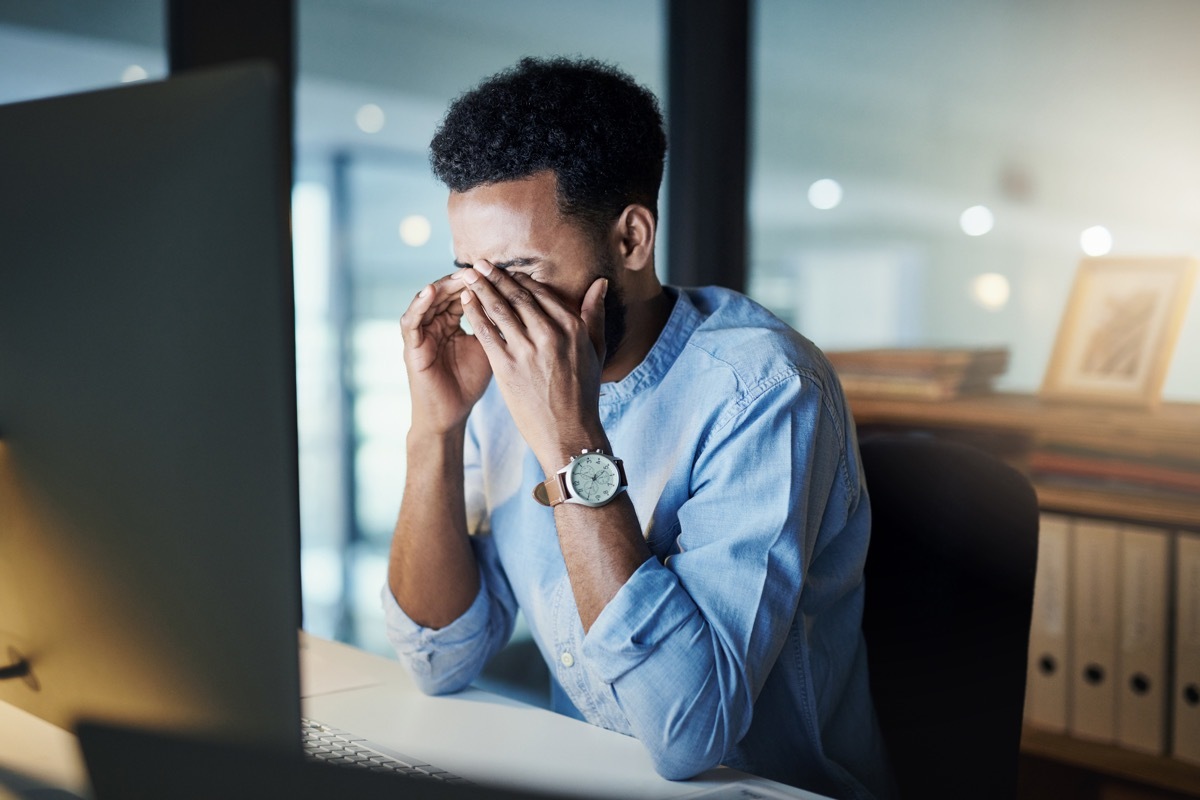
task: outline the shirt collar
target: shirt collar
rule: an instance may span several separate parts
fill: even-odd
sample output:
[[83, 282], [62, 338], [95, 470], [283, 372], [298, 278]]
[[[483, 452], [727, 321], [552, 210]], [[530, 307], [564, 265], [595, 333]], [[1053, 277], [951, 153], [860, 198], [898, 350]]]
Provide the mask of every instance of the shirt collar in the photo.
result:
[[603, 383], [600, 388], [600, 407], [615, 406], [628, 401], [645, 389], [658, 383], [673, 364], [700, 321], [700, 315], [685, 293], [672, 287], [664, 286], [663, 291], [675, 302], [667, 322], [655, 343], [642, 362], [620, 381]]

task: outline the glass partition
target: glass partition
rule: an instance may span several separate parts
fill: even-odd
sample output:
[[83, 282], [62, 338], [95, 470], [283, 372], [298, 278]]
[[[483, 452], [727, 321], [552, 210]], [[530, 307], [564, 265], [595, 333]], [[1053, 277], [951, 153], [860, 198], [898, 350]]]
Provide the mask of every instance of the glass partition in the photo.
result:
[[[755, 7], [750, 292], [826, 349], [927, 344], [1008, 346], [1012, 357], [1000, 388], [1035, 391], [1042, 379], [1077, 264], [1084, 255], [1200, 254], [1200, 103], [1200, 53], [1193, 41], [1200, 24], [1200, 5], [1169, 0], [1025, 3], [931, 0], [893, 4], [805, 0], [759, 0]], [[1168, 399], [1200, 399], [1200, 297], [1195, 297], [1163, 392]]]
[[487, 76], [528, 55], [586, 55], [618, 64], [662, 96], [664, 61], [662, 10], [657, 2], [597, 0], [562, 4], [523, 0], [501, 3], [479, 0], [432, 4], [421, 0], [351, 3], [330, 0], [299, 0], [296, 246], [298, 294], [304, 283], [319, 301], [298, 308], [301, 403], [302, 512], [306, 628], [386, 653], [378, 592], [385, 578], [387, 551], [405, 480], [405, 436], [410, 416], [398, 320], [418, 289], [451, 270], [453, 259], [445, 210], [447, 191], [431, 177], [426, 146], [449, 101]]

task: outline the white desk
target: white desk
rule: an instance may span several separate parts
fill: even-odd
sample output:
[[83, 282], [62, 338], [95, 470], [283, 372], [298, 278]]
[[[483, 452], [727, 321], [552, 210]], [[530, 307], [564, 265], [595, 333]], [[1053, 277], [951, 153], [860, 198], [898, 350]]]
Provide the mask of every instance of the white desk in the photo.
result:
[[[420, 692], [397, 663], [335, 642], [301, 635], [303, 714], [425, 760], [479, 783], [597, 798], [724, 798], [740, 800], [790, 798], [821, 800], [820, 796], [723, 768], [711, 771], [691, 781], [669, 782], [656, 775], [648, 755], [637, 740], [474, 688], [445, 697], [427, 697]], [[87, 776], [73, 735], [5, 703], [0, 703], [0, 800], [8, 800], [2, 787], [7, 784], [19, 792], [43, 784], [87, 796]]]

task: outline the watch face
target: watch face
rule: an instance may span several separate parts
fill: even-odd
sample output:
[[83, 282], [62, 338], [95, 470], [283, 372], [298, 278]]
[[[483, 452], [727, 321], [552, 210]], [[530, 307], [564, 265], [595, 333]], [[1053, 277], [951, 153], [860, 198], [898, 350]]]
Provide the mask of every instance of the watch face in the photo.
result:
[[589, 453], [580, 456], [573, 461], [569, 476], [572, 492], [577, 498], [587, 504], [603, 504], [616, 495], [618, 488], [618, 471], [616, 465], [607, 457], [599, 454]]

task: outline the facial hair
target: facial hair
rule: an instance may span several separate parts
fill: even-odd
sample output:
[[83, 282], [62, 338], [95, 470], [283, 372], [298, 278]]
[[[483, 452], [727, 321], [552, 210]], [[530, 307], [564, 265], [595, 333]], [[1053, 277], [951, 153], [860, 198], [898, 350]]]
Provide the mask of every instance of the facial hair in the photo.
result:
[[601, 277], [609, 279], [608, 289], [604, 299], [605, 316], [604, 321], [605, 355], [604, 362], [605, 366], [610, 363], [624, 338], [627, 329], [625, 299], [622, 291], [616, 281], [617, 273], [617, 259], [609, 249], [601, 245], [598, 249], [596, 273]]

